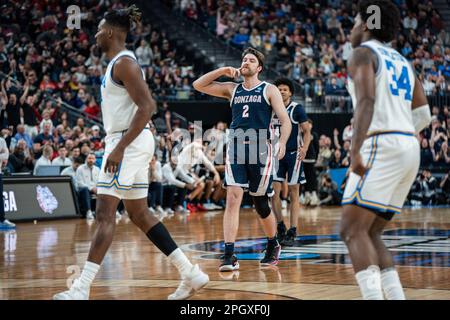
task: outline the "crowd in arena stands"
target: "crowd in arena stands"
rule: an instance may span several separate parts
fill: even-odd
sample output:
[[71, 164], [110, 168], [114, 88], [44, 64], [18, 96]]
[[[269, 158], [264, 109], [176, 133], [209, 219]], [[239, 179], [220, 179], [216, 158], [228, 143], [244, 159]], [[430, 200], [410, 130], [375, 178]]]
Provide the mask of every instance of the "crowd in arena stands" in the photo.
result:
[[[314, 101], [325, 102], [326, 110], [337, 112], [348, 111], [351, 105], [345, 89], [347, 74], [346, 64], [352, 50], [349, 36], [356, 14], [357, 1], [315, 1], [311, 0], [301, 1], [259, 1], [237, 0], [233, 1], [173, 0], [172, 5], [186, 16], [207, 28], [228, 44], [240, 48], [251, 46], [262, 51], [269, 57], [274, 57], [276, 70], [301, 84], [306, 101]], [[432, 1], [414, 1], [396, 0], [402, 15], [401, 31], [391, 45], [410, 61], [422, 82], [427, 95], [438, 95], [447, 97], [450, 90], [450, 34], [445, 31], [441, 15], [433, 8]]]
[[[73, 176], [82, 209], [88, 216], [92, 216], [91, 200], [95, 200], [97, 178], [101, 157], [104, 151], [104, 134], [100, 127], [91, 123], [90, 119], [101, 120], [100, 99], [100, 87], [108, 62], [94, 42], [98, 24], [108, 7], [115, 9], [125, 6], [118, 1], [81, 2], [81, 29], [70, 30], [67, 26], [66, 8], [56, 2], [45, 3], [27, 0], [20, 2], [8, 2], [0, 8], [1, 19], [0, 28], [0, 135], [6, 142], [9, 152], [2, 168], [9, 174], [33, 174], [38, 175], [53, 174], [54, 170], [49, 170], [49, 166], [58, 166], [64, 173]], [[154, 28], [145, 20], [133, 29], [127, 39], [128, 48], [135, 51], [138, 62], [144, 71], [147, 83], [156, 97], [164, 101], [180, 98], [180, 90], [184, 97], [191, 95], [193, 90], [190, 84], [194, 79], [193, 67], [181, 61], [167, 40], [165, 32]], [[168, 120], [174, 128], [180, 125], [167, 109], [167, 101], [155, 120], [163, 125]], [[67, 104], [80, 112], [74, 112], [66, 108]]]
[[[99, 89], [107, 64], [106, 58], [95, 44], [95, 36], [98, 24], [107, 8], [108, 3], [114, 9], [125, 6], [118, 1], [103, 1], [99, 4], [92, 2], [83, 2], [81, 20], [81, 28], [70, 30], [66, 25], [67, 16], [64, 8], [55, 1], [48, 4], [29, 0], [19, 2], [9, 2], [0, 8], [1, 19], [0, 28], [0, 79], [7, 79], [4, 84], [7, 95], [2, 92], [2, 100], [8, 99], [12, 106], [8, 113], [8, 125], [15, 127], [22, 121], [26, 126], [36, 126], [49, 111], [52, 122], [59, 117], [60, 103], [67, 103], [95, 120], [100, 117], [100, 102]], [[144, 71], [147, 83], [157, 97], [161, 99], [187, 98], [193, 94], [192, 83], [195, 77], [192, 66], [185, 63], [168, 41], [164, 31], [156, 29], [145, 20], [131, 31], [127, 39], [127, 46], [135, 52], [138, 61]], [[5, 128], [5, 113], [2, 111], [1, 126]], [[21, 110], [17, 106], [24, 105]]]
[[[60, 174], [72, 176], [82, 211], [88, 218], [92, 218], [97, 191], [96, 187], [101, 157], [104, 151], [104, 136], [99, 126], [90, 124], [90, 119], [101, 119], [99, 90], [107, 63], [95, 45], [94, 35], [105, 7], [101, 4], [89, 8], [83, 7], [82, 30], [68, 30], [64, 20], [65, 10], [55, 2], [43, 6], [40, 2], [24, 1], [18, 3], [10, 2], [0, 8], [2, 18], [0, 28], [0, 138], [5, 140], [8, 149], [2, 153], [2, 167], [5, 173], [46, 175], [50, 166], [60, 167]], [[192, 67], [178, 62], [176, 53], [167, 40], [164, 31], [157, 30], [145, 23], [133, 30], [127, 42], [135, 50], [138, 61], [145, 71], [146, 79], [154, 94], [164, 101], [162, 107], [152, 120], [151, 129], [155, 138], [155, 156], [150, 163], [149, 207], [151, 211], [164, 215], [179, 211], [184, 213], [223, 208], [226, 191], [222, 186], [224, 175], [223, 161], [216, 162], [217, 154], [223, 156], [223, 147], [213, 151], [206, 147], [212, 141], [221, 141], [228, 126], [222, 122], [217, 123], [206, 142], [180, 142], [180, 129], [184, 126], [168, 108], [167, 100], [178, 98], [181, 91], [192, 93], [191, 83], [195, 77]], [[350, 162], [349, 152], [352, 129], [351, 123], [340, 133], [336, 128], [332, 138], [325, 136], [317, 137], [317, 169], [325, 174], [319, 175], [317, 191], [320, 196], [320, 204], [337, 204], [336, 187], [326, 174], [326, 169], [348, 167]], [[448, 107], [433, 107], [433, 124], [421, 134], [422, 156], [424, 169], [449, 165], [448, 143], [449, 133]], [[329, 94], [338, 88], [345, 79], [345, 73], [333, 72], [337, 69], [322, 68], [332, 75], [332, 81], [322, 92]], [[448, 190], [450, 181], [448, 175], [429, 183], [439, 190]], [[232, 19], [233, 10], [216, 10], [227, 23], [235, 23], [241, 19]], [[421, 189], [430, 190], [426, 173], [415, 191], [416, 200]], [[86, 114], [87, 118], [75, 117], [66, 109], [65, 103]], [[437, 64], [441, 57], [434, 48], [440, 46], [434, 42], [433, 60], [437, 69], [441, 72]], [[253, 17], [259, 10], [253, 10], [245, 14]], [[113, 9], [122, 6], [119, 2], [112, 2]], [[275, 15], [268, 20], [269, 25], [278, 19]], [[241, 7], [245, 9], [250, 2], [243, 1]], [[296, 50], [303, 56], [307, 50]], [[337, 108], [342, 108], [343, 103], [338, 101]], [[332, 100], [327, 108], [333, 110]], [[444, 61], [449, 62], [447, 51]], [[219, 1], [220, 8], [227, 7]], [[193, 134], [192, 124], [188, 129]], [[177, 146], [183, 147], [177, 152]]]
[[[419, 173], [417, 179], [412, 187], [408, 200], [408, 204], [416, 205], [441, 204], [450, 204], [450, 123], [449, 106], [444, 106], [440, 108], [434, 105], [431, 110], [432, 116], [432, 121], [428, 128], [424, 129], [417, 137], [421, 147], [421, 161]], [[318, 175], [318, 188], [321, 204], [338, 204], [343, 191], [343, 185], [338, 186], [331, 179], [329, 173], [330, 169], [348, 168], [350, 163], [350, 154], [351, 140], [353, 132], [353, 117], [348, 125], [345, 127], [341, 136], [339, 130], [334, 128], [333, 139], [323, 134], [319, 137], [313, 134], [314, 138], [318, 138], [318, 143], [316, 147], [318, 150], [315, 165]]]

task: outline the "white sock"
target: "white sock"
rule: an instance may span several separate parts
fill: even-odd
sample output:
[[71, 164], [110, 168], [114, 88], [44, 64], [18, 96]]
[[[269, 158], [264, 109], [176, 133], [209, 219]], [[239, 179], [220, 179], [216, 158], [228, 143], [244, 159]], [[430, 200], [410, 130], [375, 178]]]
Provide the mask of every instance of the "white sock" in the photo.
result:
[[100, 267], [101, 266], [92, 262], [86, 261], [86, 262], [80, 277], [80, 282], [85, 286], [90, 287], [95, 277], [99, 270]]
[[406, 300], [402, 286], [399, 277], [398, 273], [395, 268], [388, 268], [381, 271], [381, 282], [383, 290], [387, 300]]
[[190, 273], [190, 272], [193, 267], [193, 266], [186, 256], [180, 248], [178, 248], [172, 252], [168, 257], [170, 262], [177, 268], [182, 277], [183, 278]]
[[380, 271], [379, 267], [375, 265], [371, 265], [366, 269], [358, 272], [355, 276], [357, 281], [360, 288], [361, 293], [364, 300], [384, 300], [383, 295], [381, 284], [381, 278]]

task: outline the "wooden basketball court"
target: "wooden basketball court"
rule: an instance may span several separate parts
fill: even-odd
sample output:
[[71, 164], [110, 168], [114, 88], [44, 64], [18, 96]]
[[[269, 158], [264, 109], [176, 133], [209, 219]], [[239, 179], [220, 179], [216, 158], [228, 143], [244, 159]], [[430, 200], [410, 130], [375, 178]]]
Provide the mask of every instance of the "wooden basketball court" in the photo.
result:
[[[222, 238], [222, 211], [196, 213], [186, 216], [176, 214], [163, 220], [179, 245], [195, 263], [199, 264], [210, 275], [210, 283], [191, 299], [211, 299], [232, 300], [253, 299], [257, 300], [286, 299], [360, 299], [360, 295], [344, 244], [337, 237], [340, 219], [340, 208], [302, 209], [299, 225], [301, 233], [296, 245], [283, 251], [282, 259], [277, 267], [261, 269], [258, 262], [263, 241], [262, 230], [252, 209], [242, 210], [238, 238], [243, 240], [236, 243], [241, 269], [232, 273], [218, 273]], [[76, 270], [77, 266], [82, 267], [88, 254], [91, 238], [95, 229], [95, 222], [81, 219], [18, 223], [16, 231], [0, 231], [0, 249], [3, 255], [0, 261], [0, 299], [51, 299], [54, 293], [65, 290], [67, 280]], [[450, 299], [450, 209], [409, 209], [393, 219], [385, 235], [385, 241], [394, 253], [400, 276], [408, 299]], [[178, 286], [179, 280], [176, 269], [169, 264], [165, 256], [124, 216], [117, 224], [116, 233], [113, 244], [94, 283], [91, 293], [91, 299], [166, 299]]]

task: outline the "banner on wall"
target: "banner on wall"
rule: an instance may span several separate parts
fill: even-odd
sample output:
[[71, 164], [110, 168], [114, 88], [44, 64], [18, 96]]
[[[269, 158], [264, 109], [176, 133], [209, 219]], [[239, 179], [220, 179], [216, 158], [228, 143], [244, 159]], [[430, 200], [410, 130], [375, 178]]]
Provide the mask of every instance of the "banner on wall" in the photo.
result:
[[5, 218], [12, 221], [29, 220], [52, 219], [72, 217], [77, 217], [79, 214], [78, 204], [76, 194], [71, 182], [71, 178], [66, 176], [36, 177], [29, 176], [25, 177], [3, 177], [3, 194], [5, 213]]

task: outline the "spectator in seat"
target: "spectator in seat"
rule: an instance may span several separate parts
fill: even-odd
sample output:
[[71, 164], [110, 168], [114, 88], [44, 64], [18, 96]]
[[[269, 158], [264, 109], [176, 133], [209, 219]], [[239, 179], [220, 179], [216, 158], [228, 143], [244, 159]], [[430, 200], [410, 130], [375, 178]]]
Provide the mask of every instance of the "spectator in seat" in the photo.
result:
[[341, 203], [342, 197], [338, 192], [338, 188], [336, 184], [331, 178], [328, 174], [324, 174], [321, 179], [321, 183], [319, 189], [319, 196], [320, 200], [319, 205], [338, 205]]
[[[71, 150], [70, 154], [69, 159], [73, 162], [75, 158], [80, 157], [81, 155], [80, 149], [79, 147], [75, 147]], [[82, 157], [83, 161], [85, 161], [85, 159], [86, 158]]]
[[188, 173], [196, 164], [202, 164], [213, 174], [212, 186], [217, 186], [220, 182], [220, 176], [214, 166], [205, 154], [201, 142], [195, 141], [184, 147], [178, 158], [177, 172], [177, 176], [181, 177], [182, 180], [196, 185], [196, 189], [188, 195], [189, 201], [188, 208], [191, 212], [200, 211], [206, 211], [207, 209], [200, 202], [205, 187], [205, 183], [197, 177]]
[[422, 138], [421, 143], [421, 167], [429, 167], [433, 162], [433, 154], [429, 146], [428, 139], [424, 138]]
[[[46, 124], [50, 126], [50, 132], [54, 131], [53, 130], [53, 123], [51, 119], [51, 114], [49, 110], [47, 109], [42, 112], [42, 116], [43, 118], [41, 122], [40, 123], [39, 128], [40, 132], [43, 132]], [[50, 103], [51, 103], [51, 101], [47, 101]]]
[[24, 140], [28, 148], [32, 148], [33, 144], [33, 142], [31, 136], [25, 132], [25, 128], [24, 125], [20, 124], [19, 124], [16, 129], [17, 134], [13, 137], [17, 140], [16, 141]]
[[439, 194], [440, 198], [443, 200], [442, 203], [443, 204], [450, 204], [450, 169], [447, 174], [443, 177], [439, 185], [439, 186], [441, 190]]
[[247, 44], [249, 40], [249, 36], [245, 28], [241, 27], [239, 30], [239, 32], [235, 34], [231, 42], [234, 45], [240, 48], [242, 48]]
[[151, 160], [149, 166], [149, 179], [150, 183], [149, 185], [148, 196], [149, 210], [153, 213], [157, 212], [163, 216], [167, 214], [174, 214], [173, 210], [169, 207], [164, 211], [162, 207], [163, 203], [163, 194], [162, 179], [163, 181], [161, 163], [157, 159], [155, 154]]
[[77, 169], [84, 163], [82, 158], [78, 157], [79, 158], [75, 158], [70, 167], [65, 168], [61, 173], [62, 176], [69, 176], [72, 178], [72, 182], [76, 192], [80, 206], [81, 212], [83, 216], [88, 219], [93, 219], [94, 217], [92, 210], [91, 203], [91, 198], [89, 189], [85, 186], [79, 186], [77, 182], [76, 175]]
[[325, 101], [326, 111], [329, 112], [334, 111], [331, 109], [333, 102], [338, 102], [339, 108], [339, 110], [343, 111], [344, 109], [345, 100], [343, 96], [340, 94], [342, 94], [342, 90], [343, 89], [338, 86], [336, 77], [332, 77], [329, 83], [328, 82], [325, 88], [325, 95], [326, 93]]
[[[162, 167], [162, 171], [163, 197], [164, 207], [173, 209], [172, 205], [173, 206], [175, 202], [178, 204], [174, 211], [185, 213], [191, 212], [183, 207], [187, 190], [193, 191], [195, 188], [194, 184], [187, 183], [179, 179], [175, 176], [175, 172], [178, 165], [173, 161], [172, 157], [169, 157], [170, 160]], [[178, 195], [176, 199], [175, 198], [176, 193]]]
[[[100, 172], [100, 167], [95, 166], [96, 158], [95, 154], [91, 153], [87, 156], [84, 164], [79, 166], [76, 171], [76, 183], [78, 188], [87, 188], [90, 196], [90, 201], [96, 196], [97, 192], [97, 188], [96, 186], [98, 181], [98, 177]], [[85, 216], [89, 219], [92, 219], [92, 216]]]
[[428, 170], [423, 170], [421, 174], [420, 174], [418, 178], [419, 186], [421, 192], [421, 196], [422, 204], [425, 205], [431, 205], [435, 203], [436, 198], [437, 184], [437, 179], [432, 176], [430, 171]]
[[34, 143], [39, 145], [42, 146], [48, 141], [53, 142], [53, 137], [51, 133], [52, 129], [52, 125], [48, 123], [45, 123], [43, 126], [43, 132], [37, 135], [34, 140]]
[[12, 173], [27, 172], [33, 172], [33, 160], [30, 154], [29, 148], [24, 140], [19, 140], [15, 148], [13, 153], [9, 155], [8, 167]]
[[33, 173], [33, 175], [36, 175], [39, 167], [45, 165], [51, 165], [51, 158], [53, 153], [53, 149], [51, 145], [49, 144], [48, 144], [43, 147], [42, 156], [36, 161]]
[[52, 165], [65, 166], [70, 166], [72, 165], [72, 161], [67, 157], [67, 149], [64, 147], [66, 146], [60, 146], [58, 150], [58, 154], [59, 156], [54, 159], [53, 158]]

